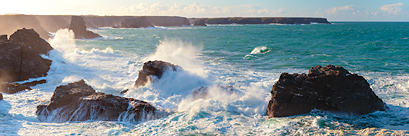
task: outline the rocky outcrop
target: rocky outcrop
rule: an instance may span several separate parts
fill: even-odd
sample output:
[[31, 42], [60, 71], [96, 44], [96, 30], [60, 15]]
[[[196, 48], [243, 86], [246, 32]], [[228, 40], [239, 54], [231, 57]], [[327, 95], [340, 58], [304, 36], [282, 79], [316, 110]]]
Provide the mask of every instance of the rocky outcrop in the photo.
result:
[[49, 51], [53, 49], [49, 43], [40, 37], [38, 33], [32, 29], [27, 29], [23, 28], [18, 30], [10, 36], [9, 40], [13, 42], [15, 42], [27, 47], [34, 51], [34, 53], [39, 54], [47, 54], [48, 52]]
[[135, 82], [135, 87], [137, 87], [144, 86], [148, 81], [152, 81], [152, 77], [150, 76], [154, 76], [158, 79], [160, 79], [161, 78], [163, 73], [167, 70], [171, 70], [176, 71], [179, 69], [183, 69], [180, 66], [176, 65], [166, 62], [156, 60], [154, 61], [149, 61], [144, 63], [142, 70], [139, 71], [139, 74], [137, 79]]
[[39, 105], [36, 112], [37, 116], [40, 121], [55, 122], [77, 121], [94, 120], [117, 121], [117, 120], [128, 121], [134, 121], [136, 122], [151, 119], [157, 118], [156, 112], [159, 112], [155, 107], [148, 103], [144, 101], [138, 100], [131, 98], [126, 98], [103, 93], [101, 92], [97, 93], [92, 87], [87, 85], [84, 80], [80, 80], [80, 81], [57, 87], [48, 105]]
[[317, 66], [310, 69], [308, 74], [294, 74], [282, 73], [278, 81], [275, 83], [271, 92], [272, 96], [267, 108], [267, 115], [271, 117], [279, 117], [296, 115], [308, 113], [313, 109], [317, 109], [325, 111], [349, 113], [351, 114], [360, 115], [367, 114], [376, 111], [383, 111], [387, 108], [385, 104], [372, 90], [368, 82], [363, 77], [356, 74], [352, 74], [340, 66], [329, 65], [325, 67]]
[[32, 29], [24, 29], [17, 30], [14, 34], [11, 35], [9, 40], [4, 42], [0, 42], [0, 76], [1, 82], [10, 82], [21, 81], [26, 80], [30, 78], [34, 78], [46, 76], [51, 64], [51, 60], [45, 59], [40, 56], [40, 54], [47, 54], [48, 51], [52, 50], [52, 48], [45, 40], [40, 38], [38, 34]]
[[89, 39], [101, 37], [101, 36], [91, 31], [86, 30], [86, 26], [83, 17], [77, 16], [72, 16], [70, 25], [69, 29], [73, 31], [76, 39]]
[[218, 93], [223, 93], [231, 95], [232, 94], [236, 93], [237, 91], [231, 86], [222, 86], [218, 85], [213, 88], [206, 87], [202, 87], [195, 89], [194, 90], [192, 94], [194, 100], [199, 99], [207, 99], [209, 95], [209, 89], [217, 89], [217, 91], [221, 91]]
[[273, 24], [306, 24], [317, 23], [330, 24], [327, 20], [326, 18], [314, 18], [294, 17], [265, 17], [261, 18], [253, 17], [234, 17], [230, 18], [193, 18], [189, 21], [193, 24], [199, 23], [200, 21], [204, 21], [204, 23], [211, 24]]
[[207, 26], [205, 23], [205, 19], [199, 19], [198, 21], [194, 22], [194, 24], [192, 25], [197, 26]]
[[0, 100], [3, 100], [3, 96], [1, 92], [0, 95]]
[[145, 27], [143, 28], [150, 27], [154, 27], [154, 25], [147, 20], [147, 17], [140, 17], [136, 18], [128, 18], [124, 19], [121, 23], [121, 27], [124, 28], [138, 28]]
[[186, 17], [170, 16], [146, 16], [147, 20], [151, 23], [156, 26], [190, 26], [191, 24], [187, 18]]

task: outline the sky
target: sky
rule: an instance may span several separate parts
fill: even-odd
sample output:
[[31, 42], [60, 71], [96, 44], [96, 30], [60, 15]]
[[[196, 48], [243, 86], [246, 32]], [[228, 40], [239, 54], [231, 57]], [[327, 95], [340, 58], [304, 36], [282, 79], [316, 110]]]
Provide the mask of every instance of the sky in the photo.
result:
[[97, 0], [7, 0], [0, 3], [0, 14], [24, 14], [47, 15], [130, 15], [139, 16], [143, 15], [168, 16], [201, 17], [322, 17], [326, 18], [330, 21], [402, 21], [409, 22], [409, 0], [307, 0], [215, 0], [198, 1], [188, 0]]

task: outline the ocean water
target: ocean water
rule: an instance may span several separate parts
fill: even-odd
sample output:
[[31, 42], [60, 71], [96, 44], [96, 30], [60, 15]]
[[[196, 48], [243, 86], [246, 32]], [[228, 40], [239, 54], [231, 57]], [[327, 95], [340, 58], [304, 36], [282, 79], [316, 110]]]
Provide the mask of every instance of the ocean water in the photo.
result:
[[[377, 135], [409, 135], [409, 23], [336, 22], [332, 24], [290, 25], [213, 25], [203, 27], [164, 27], [133, 29], [123, 29], [101, 28], [90, 30], [103, 36], [103, 38], [84, 40], [73, 39], [73, 33], [65, 29], [57, 31], [48, 41], [54, 49], [45, 57], [54, 61], [46, 77], [29, 80], [47, 79], [47, 83], [34, 86], [33, 90], [20, 92], [16, 94], [3, 94], [4, 100], [0, 101], [0, 135]], [[342, 66], [352, 73], [362, 75], [370, 84], [373, 91], [391, 108], [385, 112], [376, 112], [360, 116], [352, 116], [339, 113], [329, 113], [317, 110], [307, 114], [289, 117], [269, 118], [266, 115], [267, 104], [271, 97], [270, 91], [282, 72], [293, 73], [307, 73], [309, 68], [319, 65], [325, 66], [329, 64]], [[138, 122], [126, 121], [104, 121], [92, 120], [81, 122], [40, 122], [35, 115], [37, 105], [48, 103], [56, 87], [80, 80], [83, 79], [97, 91], [117, 95], [123, 90], [130, 89], [127, 93], [121, 96], [134, 98], [146, 101], [162, 109], [175, 113], [159, 119]], [[184, 69], [176, 72], [168, 71], [156, 82], [140, 88], [132, 87], [144, 62], [149, 60], [163, 60], [180, 66]], [[193, 89], [204, 86], [211, 87], [208, 98], [195, 100], [191, 97]], [[221, 92], [217, 89], [217, 85], [234, 87], [237, 92], [231, 95]]]

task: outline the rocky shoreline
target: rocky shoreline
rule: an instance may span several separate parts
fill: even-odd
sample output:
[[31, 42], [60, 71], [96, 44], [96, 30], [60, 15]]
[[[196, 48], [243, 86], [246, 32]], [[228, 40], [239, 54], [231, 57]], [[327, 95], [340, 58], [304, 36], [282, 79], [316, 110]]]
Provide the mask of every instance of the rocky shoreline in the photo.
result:
[[[307, 114], [316, 109], [325, 111], [347, 113], [354, 115], [362, 115], [378, 111], [386, 111], [388, 108], [384, 102], [372, 91], [368, 82], [361, 76], [352, 73], [340, 66], [328, 65], [324, 67], [320, 66], [311, 67], [308, 74], [294, 74], [282, 73], [279, 80], [275, 83], [271, 92], [272, 97], [268, 104], [266, 115], [270, 117], [283, 117]], [[58, 86], [55, 90], [48, 104], [42, 105], [38, 105], [36, 113], [38, 120], [48, 122], [84, 121], [87, 120], [127, 120], [138, 122], [147, 120], [156, 119], [170, 115], [172, 112], [164, 111], [145, 101], [97, 92], [83, 80], [65, 85]], [[18, 30], [8, 38], [5, 36], [0, 36], [0, 51], [2, 53], [0, 57], [0, 67], [2, 79], [8, 79], [0, 82], [1, 92], [11, 94], [26, 90], [31, 90], [30, 86], [34, 86], [46, 82], [45, 80], [22, 84], [12, 83], [18, 81], [24, 81], [30, 78], [34, 78], [46, 76], [51, 64], [50, 60], [45, 59], [40, 56], [42, 54], [47, 55], [53, 48], [32, 29], [27, 29], [23, 28]], [[183, 67], [159, 60], [144, 62], [143, 69], [139, 71], [138, 78], [135, 82], [135, 88], [145, 86], [148, 82], [155, 83], [155, 80], [159, 80], [164, 76], [163, 72], [174, 72], [183, 71]], [[213, 96], [208, 95], [209, 87], [201, 87], [193, 90], [190, 95], [194, 99], [207, 99]], [[232, 86], [222, 86], [218, 85], [218, 90], [230, 95], [236, 94], [236, 89]], [[79, 19], [81, 30], [84, 30], [84, 23], [81, 17], [74, 17]], [[0, 92], [0, 101], [4, 98]]]
[[[87, 28], [109, 27], [116, 28], [136, 28], [150, 26], [188, 26], [192, 25], [197, 26], [204, 26], [207, 24], [268, 24], [274, 23], [281, 24], [301, 24], [320, 23], [329, 24], [326, 18], [290, 17], [265, 17], [261, 18], [251, 17], [242, 17], [220, 18], [190, 18], [175, 16], [101, 16], [85, 15], [78, 17], [82, 17], [86, 27]], [[25, 28], [29, 28], [33, 29], [38, 32], [41, 37], [45, 39], [49, 38], [49, 32], [55, 32], [60, 29], [65, 28], [70, 28], [70, 24], [72, 16], [70, 15], [22, 15], [19, 14], [15, 15], [0, 15], [0, 31], [4, 34], [10, 35], [17, 29]], [[131, 27], [126, 25], [131, 25], [137, 22], [141, 17], [144, 18], [143, 21], [145, 25], [135, 25], [136, 27]]]

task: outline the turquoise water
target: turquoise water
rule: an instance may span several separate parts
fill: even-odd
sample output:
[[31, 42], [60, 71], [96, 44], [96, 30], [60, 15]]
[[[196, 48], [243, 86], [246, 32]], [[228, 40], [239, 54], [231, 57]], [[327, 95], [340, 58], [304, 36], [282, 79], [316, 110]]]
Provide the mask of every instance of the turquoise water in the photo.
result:
[[[35, 86], [33, 90], [11, 95], [4, 94], [4, 101], [0, 101], [0, 135], [219, 135], [371, 135], [375, 134], [386, 135], [392, 134], [409, 135], [409, 29], [409, 23], [336, 22], [332, 24], [292, 25], [213, 25], [203, 27], [165, 27], [134, 29], [114, 29], [108, 28], [90, 29], [104, 37], [90, 40], [74, 40], [72, 34], [67, 30], [59, 30], [52, 39], [48, 40], [55, 49], [48, 58], [53, 60], [52, 67], [46, 78], [48, 83]], [[314, 111], [309, 114], [290, 117], [268, 118], [265, 113], [268, 102], [271, 98], [270, 91], [282, 72], [295, 73], [307, 73], [309, 68], [319, 65], [329, 65], [339, 65], [366, 78], [374, 91], [391, 108], [386, 112], [377, 112], [361, 116], [353, 116], [336, 113], [326, 113], [322, 111]], [[55, 87], [83, 79], [97, 91], [118, 95], [123, 89], [130, 89], [124, 96], [147, 101], [162, 109], [176, 113], [160, 119], [141, 122], [119, 121], [94, 121], [58, 123], [37, 121], [35, 113], [38, 104], [47, 104]], [[181, 66], [184, 70], [176, 72], [167, 72], [159, 81], [140, 88], [134, 88], [133, 85], [144, 62], [150, 60], [164, 60]], [[194, 89], [204, 86], [210, 86], [210, 95], [207, 99], [193, 100], [190, 95]], [[231, 85], [239, 92], [230, 96], [213, 87], [218, 85], [226, 86]]]

